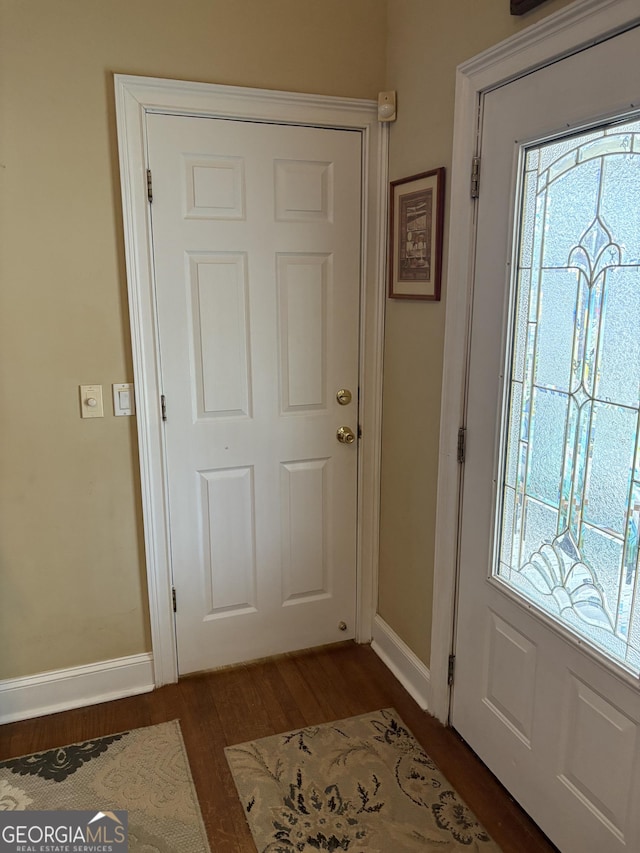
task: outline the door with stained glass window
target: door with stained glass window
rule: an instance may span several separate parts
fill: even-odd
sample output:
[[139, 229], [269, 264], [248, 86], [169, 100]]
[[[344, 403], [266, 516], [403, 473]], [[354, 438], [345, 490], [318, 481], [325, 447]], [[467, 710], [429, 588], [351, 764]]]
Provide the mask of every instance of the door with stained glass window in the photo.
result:
[[520, 212], [521, 227], [515, 293], [515, 317], [510, 344], [506, 445], [500, 492], [500, 547], [494, 576], [635, 675], [640, 675], [640, 591], [638, 587], [638, 522], [640, 518], [640, 450], [638, 425], [640, 401], [640, 118], [613, 123], [524, 149], [523, 188]]
[[637, 72], [640, 38], [636, 29], [484, 95], [482, 132], [482, 188], [479, 202], [467, 414], [467, 459], [464, 472], [456, 660], [452, 723], [562, 851], [640, 850], [640, 595], [638, 528], [640, 520], [640, 81]]

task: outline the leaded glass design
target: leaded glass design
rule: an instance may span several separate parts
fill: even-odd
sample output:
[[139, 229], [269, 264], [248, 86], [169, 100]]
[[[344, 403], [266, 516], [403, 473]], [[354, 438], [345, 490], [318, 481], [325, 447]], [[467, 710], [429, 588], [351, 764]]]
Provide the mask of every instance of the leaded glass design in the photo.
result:
[[504, 461], [499, 501], [500, 535], [494, 575], [529, 601], [636, 674], [640, 675], [640, 610], [638, 529], [640, 514], [640, 121], [635, 119], [529, 148], [525, 151], [518, 263], [510, 361]]

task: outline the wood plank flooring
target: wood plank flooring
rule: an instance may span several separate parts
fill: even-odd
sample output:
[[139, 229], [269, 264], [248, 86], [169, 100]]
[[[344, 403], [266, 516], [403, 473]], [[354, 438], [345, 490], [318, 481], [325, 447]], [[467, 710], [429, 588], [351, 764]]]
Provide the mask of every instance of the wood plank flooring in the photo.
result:
[[369, 647], [347, 643], [186, 678], [148, 694], [7, 725], [0, 727], [0, 758], [13, 757], [177, 718], [180, 722], [207, 831], [213, 853], [256, 853], [223, 751], [226, 745], [394, 706], [414, 735], [506, 853], [551, 853], [556, 850], [454, 731], [446, 728], [422, 711]]

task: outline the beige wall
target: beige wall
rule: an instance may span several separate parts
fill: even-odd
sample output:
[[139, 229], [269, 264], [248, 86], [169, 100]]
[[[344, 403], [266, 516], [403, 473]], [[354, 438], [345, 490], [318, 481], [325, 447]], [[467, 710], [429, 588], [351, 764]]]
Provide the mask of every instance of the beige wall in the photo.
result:
[[[438, 304], [387, 300], [385, 348], [379, 614], [425, 663], [429, 664], [438, 445], [446, 289], [446, 264], [442, 301]], [[444, 165], [449, 176], [452, 154], [455, 66], [544, 16], [568, 4], [569, 0], [552, 0], [524, 17], [510, 17], [508, 0], [389, 0], [387, 87], [398, 92], [398, 119], [390, 131], [390, 176], [392, 180]], [[448, 192], [445, 231], [445, 258], [448, 245]]]
[[[0, 0], [0, 129], [1, 262], [0, 313], [0, 679], [142, 652], [150, 648], [145, 585], [135, 419], [113, 417], [109, 385], [132, 380], [111, 74], [119, 72], [357, 97], [374, 97], [384, 85], [387, 0], [69, 0]], [[80, 420], [77, 385], [103, 383], [106, 417], [100, 420]]]
[[[568, 2], [553, 0], [524, 18], [511, 18], [505, 0], [167, 0], [0, 0], [0, 644], [0, 679], [142, 652], [149, 648], [135, 420], [111, 415], [110, 384], [132, 379], [111, 73], [119, 72], [360, 97], [374, 97], [381, 88], [398, 90], [399, 118], [391, 130], [391, 179], [451, 163], [455, 66], [462, 61]], [[387, 302], [379, 612], [427, 664], [429, 656], [437, 452], [446, 277], [441, 304]], [[77, 385], [96, 382], [104, 385], [106, 416], [101, 421], [79, 419]]]

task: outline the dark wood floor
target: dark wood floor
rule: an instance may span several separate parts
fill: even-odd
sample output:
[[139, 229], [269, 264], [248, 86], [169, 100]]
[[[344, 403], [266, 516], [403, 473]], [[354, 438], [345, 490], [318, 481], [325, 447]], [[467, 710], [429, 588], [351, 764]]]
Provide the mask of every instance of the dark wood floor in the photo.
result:
[[182, 679], [178, 684], [164, 687], [153, 693], [7, 725], [0, 727], [0, 760], [147, 725], [179, 718], [203, 815], [214, 853], [256, 853], [223, 752], [224, 746], [393, 706], [413, 733], [506, 853], [551, 853], [554, 848], [458, 736], [421, 710], [369, 647], [348, 643]]

